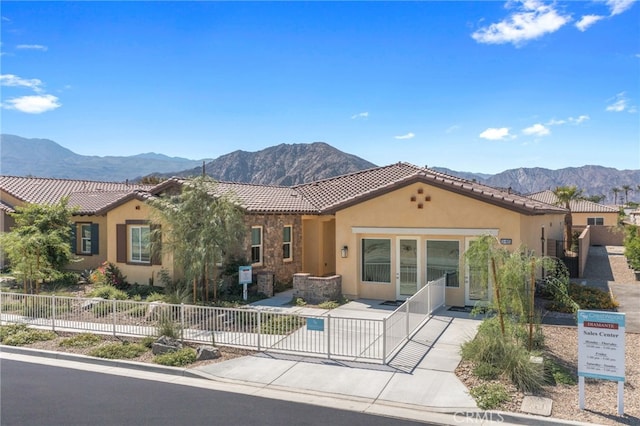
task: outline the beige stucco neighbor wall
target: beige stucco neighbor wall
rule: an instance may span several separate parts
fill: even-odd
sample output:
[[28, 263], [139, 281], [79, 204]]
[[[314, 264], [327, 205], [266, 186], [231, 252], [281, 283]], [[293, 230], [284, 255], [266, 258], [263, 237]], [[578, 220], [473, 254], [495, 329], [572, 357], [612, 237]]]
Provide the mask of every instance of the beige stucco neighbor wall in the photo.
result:
[[[515, 249], [523, 243], [535, 247], [540, 245], [540, 229], [542, 224], [552, 222], [552, 235], [561, 235], [563, 215], [529, 217], [504, 208], [422, 183], [416, 183], [344, 209], [336, 213], [336, 273], [342, 275], [342, 289], [345, 296], [388, 300], [396, 298], [396, 242], [403, 237], [417, 236], [419, 240], [420, 276], [426, 277], [425, 253], [427, 240], [458, 240], [460, 250], [460, 288], [447, 287], [446, 303], [450, 305], [464, 305], [465, 270], [463, 253], [467, 241], [475, 236], [497, 231], [496, 238], [512, 240], [509, 248]], [[391, 242], [391, 283], [366, 283], [361, 281], [361, 251], [360, 246], [362, 238], [389, 238]], [[344, 259], [339, 256], [340, 247], [349, 246], [349, 257]], [[365, 228], [365, 232], [356, 232]]]
[[[553, 249], [554, 253], [550, 253], [548, 243], [549, 240], [562, 240], [564, 227], [564, 214], [549, 214], [533, 216], [520, 215], [521, 221], [521, 244], [525, 246], [528, 250], [532, 251], [537, 255], [555, 255], [555, 246]], [[544, 253], [542, 253], [542, 229], [544, 226], [544, 232], [545, 246]]]
[[111, 210], [107, 215], [107, 260], [115, 264], [122, 272], [126, 277], [127, 281], [132, 284], [137, 283], [143, 285], [149, 284], [151, 279], [155, 285], [159, 285], [158, 279], [158, 273], [164, 268], [172, 277], [173, 273], [173, 267], [171, 257], [168, 253], [163, 255], [161, 265], [141, 264], [134, 264], [117, 262], [117, 235], [116, 226], [119, 224], [125, 224], [127, 220], [143, 220], [148, 221], [150, 218], [150, 207], [142, 201], [133, 199]]
[[604, 213], [584, 213], [572, 212], [572, 226], [576, 227], [580, 230], [584, 229], [587, 225], [587, 219], [592, 218], [603, 217], [603, 226], [613, 226], [617, 225], [618, 217], [618, 212]]
[[592, 226], [588, 226], [581, 234], [578, 241], [579, 247], [579, 267], [578, 276], [583, 277], [584, 270], [586, 267], [587, 260], [589, 252], [591, 234]]
[[591, 245], [612, 246], [622, 246], [624, 239], [624, 232], [621, 227], [613, 226], [590, 226], [591, 231]]
[[[245, 223], [247, 227], [246, 257], [250, 260], [251, 254], [251, 245], [250, 234], [252, 226], [262, 226], [263, 230], [263, 263], [253, 265], [253, 271], [257, 273], [263, 271], [268, 271], [273, 272], [275, 281], [289, 283], [293, 281], [293, 274], [302, 271], [303, 257], [302, 249], [303, 243], [302, 218], [298, 215], [266, 214], [249, 214], [245, 216]], [[287, 260], [283, 259], [283, 226], [292, 226], [292, 260]]]

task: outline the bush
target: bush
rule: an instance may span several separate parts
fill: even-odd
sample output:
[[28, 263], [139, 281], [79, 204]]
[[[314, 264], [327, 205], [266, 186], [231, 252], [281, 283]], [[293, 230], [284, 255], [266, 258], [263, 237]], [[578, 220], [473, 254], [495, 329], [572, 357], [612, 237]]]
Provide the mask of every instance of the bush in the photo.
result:
[[486, 363], [478, 363], [473, 370], [473, 374], [482, 379], [487, 380], [493, 380], [497, 379], [501, 371], [496, 367], [490, 364]]
[[90, 347], [96, 345], [102, 341], [102, 339], [100, 336], [89, 333], [82, 333], [77, 335], [64, 339], [60, 341], [59, 346], [66, 347], [72, 347], [85, 348]]
[[545, 377], [549, 383], [554, 385], [559, 384], [567, 385], [572, 386], [577, 384], [576, 375], [563, 366], [558, 363], [552, 359], [544, 359], [544, 365]]
[[126, 289], [128, 296], [135, 299], [138, 295], [141, 301], [142, 298], [147, 298], [149, 295], [158, 291], [158, 287], [148, 285], [144, 285], [134, 284]]
[[156, 292], [151, 292], [146, 298], [146, 302], [152, 302], [156, 301], [165, 302], [167, 301], [167, 297], [163, 294]]
[[[594, 287], [583, 286], [575, 283], [570, 283], [568, 290], [569, 297], [580, 309], [597, 310], [612, 310], [618, 307], [618, 303], [612, 298], [610, 293]], [[563, 301], [556, 301], [547, 304], [546, 307], [548, 310], [568, 313], [573, 313], [573, 306]]]
[[140, 344], [150, 349], [151, 349], [157, 338], [153, 336], [146, 336], [141, 340]]
[[54, 340], [57, 336], [54, 332], [50, 331], [45, 331], [33, 329], [26, 329], [10, 335], [9, 335], [2, 340], [2, 343], [9, 346], [21, 346], [31, 344], [40, 341]]
[[[498, 318], [492, 317], [483, 321], [474, 340], [464, 343], [461, 348], [461, 354], [463, 359], [471, 361], [477, 365], [486, 364], [494, 367], [497, 371], [510, 379], [521, 391], [532, 392], [539, 390], [544, 385], [544, 378], [541, 366], [530, 362], [530, 353], [526, 347], [528, 341], [518, 338], [518, 334], [523, 332], [517, 330], [523, 326], [505, 317], [505, 336], [502, 335]], [[487, 367], [482, 367], [486, 372]]]
[[267, 314], [262, 317], [262, 321], [260, 329], [261, 333], [266, 334], [282, 335], [289, 334], [295, 331], [306, 324], [304, 318], [292, 315], [273, 315]]
[[158, 355], [154, 357], [153, 362], [159, 364], [163, 365], [180, 367], [181, 366], [185, 366], [192, 363], [196, 361], [196, 351], [191, 348], [183, 348], [183, 349], [176, 351]]
[[509, 394], [503, 385], [499, 384], [482, 384], [471, 389], [470, 392], [471, 396], [476, 400], [478, 407], [484, 410], [489, 410], [498, 408], [505, 402], [509, 400]]
[[126, 281], [126, 277], [122, 275], [121, 270], [114, 264], [109, 262], [105, 262], [91, 274], [91, 282], [102, 285], [109, 285], [122, 290], [126, 289], [130, 286]]
[[135, 358], [145, 353], [148, 349], [144, 346], [140, 344], [133, 344], [125, 342], [121, 343], [111, 343], [96, 348], [89, 353], [89, 355], [102, 358], [113, 359], [128, 359]]
[[126, 312], [129, 316], [133, 317], [138, 318], [146, 316], [147, 312], [148, 312], [148, 308], [146, 304], [137, 304], [127, 311]]
[[18, 333], [27, 330], [27, 328], [26, 324], [7, 324], [9, 325], [0, 326], [0, 342], [1, 342], [7, 337]]
[[102, 285], [93, 289], [88, 295], [90, 297], [98, 297], [109, 300], [113, 299], [120, 300], [125, 300], [129, 297], [126, 292], [118, 289], [113, 286], [109, 285]]

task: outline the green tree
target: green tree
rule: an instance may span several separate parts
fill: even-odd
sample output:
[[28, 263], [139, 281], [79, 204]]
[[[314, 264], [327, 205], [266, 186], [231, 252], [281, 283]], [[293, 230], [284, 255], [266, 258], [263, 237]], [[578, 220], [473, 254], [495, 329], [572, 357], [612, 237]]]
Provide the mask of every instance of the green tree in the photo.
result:
[[624, 193], [625, 197], [625, 204], [627, 204], [629, 200], [628, 197], [629, 192], [634, 190], [632, 188], [630, 185], [622, 185], [621, 188]]
[[615, 187], [611, 189], [611, 191], [614, 195], [614, 204], [618, 205], [617, 204], [617, 200], [618, 194], [619, 192], [620, 194], [621, 190], [622, 189]]
[[571, 202], [582, 199], [582, 190], [580, 190], [575, 186], [559, 186], [553, 191], [557, 199], [557, 204], [569, 210], [565, 217], [565, 227], [564, 232], [565, 250], [570, 250], [572, 242], [572, 225]]
[[0, 243], [9, 260], [13, 272], [17, 278], [22, 280], [25, 293], [39, 293], [40, 281], [54, 279], [60, 275], [63, 268], [73, 259], [70, 242], [71, 236], [71, 217], [74, 211], [68, 208], [68, 199], [64, 198], [54, 205], [32, 204], [16, 208], [16, 212], [11, 214], [15, 221], [15, 225], [10, 232], [0, 235]]
[[602, 203], [606, 198], [606, 196], [602, 194], [597, 194], [599, 195], [593, 195], [586, 197], [585, 196], [585, 200], [590, 201], [596, 203]]
[[244, 213], [232, 193], [222, 194], [216, 193], [217, 182], [207, 176], [200, 176], [191, 179], [184, 184], [180, 193], [151, 199], [149, 203], [152, 207], [152, 219], [162, 225], [162, 250], [172, 253], [175, 270], [181, 273], [186, 283], [193, 283], [193, 298], [195, 303], [197, 296], [197, 287], [201, 288], [201, 299], [208, 303], [210, 282], [214, 281], [213, 292], [213, 300], [217, 299], [218, 266], [243, 250], [246, 236], [246, 228], [244, 222]]

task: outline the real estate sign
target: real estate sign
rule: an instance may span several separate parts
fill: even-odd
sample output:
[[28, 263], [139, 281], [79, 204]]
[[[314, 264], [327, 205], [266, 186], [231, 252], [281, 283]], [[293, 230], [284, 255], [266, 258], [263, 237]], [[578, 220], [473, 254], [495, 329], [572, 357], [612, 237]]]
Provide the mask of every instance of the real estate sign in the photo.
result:
[[243, 285], [243, 300], [247, 301], [248, 297], [247, 290], [247, 285], [252, 282], [252, 266], [239, 266], [239, 284]]
[[618, 390], [618, 414], [623, 414], [623, 386], [625, 379], [625, 314], [612, 312], [578, 310], [578, 365], [579, 387], [579, 400], [580, 408], [584, 409], [584, 377], [616, 381], [619, 383]]

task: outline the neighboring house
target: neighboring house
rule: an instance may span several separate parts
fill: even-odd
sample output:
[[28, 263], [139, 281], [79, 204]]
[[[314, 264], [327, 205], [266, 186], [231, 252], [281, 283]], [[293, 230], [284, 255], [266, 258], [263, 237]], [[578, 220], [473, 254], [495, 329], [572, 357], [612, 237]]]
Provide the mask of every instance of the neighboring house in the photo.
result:
[[[596, 203], [586, 200], [575, 200], [570, 202], [570, 207], [572, 218], [572, 224], [573, 230], [579, 232], [583, 230], [589, 225], [617, 226], [618, 222], [619, 209], [614, 207]], [[550, 190], [543, 191], [527, 195], [527, 197], [550, 204], [558, 205], [558, 197]]]
[[[71, 245], [73, 253], [80, 261], [69, 264], [69, 270], [95, 269], [107, 260], [116, 263], [130, 283], [148, 284], [162, 268], [160, 259], [154, 259], [150, 256], [148, 244], [144, 244], [149, 237], [149, 208], [144, 201], [150, 195], [147, 191], [152, 186], [121, 183], [26, 177], [0, 176], [0, 221], [2, 232], [9, 231], [14, 224], [13, 218], [7, 214], [15, 211], [15, 207], [30, 204], [51, 204], [59, 202], [63, 197], [69, 197], [68, 206], [77, 210], [72, 217], [73, 224]], [[165, 262], [164, 269], [172, 270], [170, 262]]]
[[[340, 276], [343, 294], [350, 298], [369, 298], [383, 300], [403, 299], [413, 294], [428, 281], [447, 275], [446, 301], [448, 305], [470, 305], [490, 297], [491, 289], [483, 289], [478, 280], [478, 274], [466, 266], [463, 254], [478, 236], [490, 234], [508, 248], [516, 249], [522, 245], [539, 254], [546, 254], [549, 241], [562, 239], [565, 209], [554, 205], [405, 163], [398, 163], [292, 187], [286, 187], [220, 182], [212, 186], [212, 196], [232, 192], [246, 213], [245, 221], [247, 225], [246, 256], [256, 272], [272, 271], [278, 281], [291, 281], [293, 274], [303, 272], [316, 276]], [[186, 180], [173, 178], [152, 188], [135, 188], [131, 195], [95, 210], [104, 216], [107, 248], [106, 259], [117, 264], [132, 283], [131, 276], [147, 277], [156, 271], [147, 257], [148, 268], [141, 268], [139, 248], [134, 259], [121, 256], [124, 249], [131, 249], [134, 236], [146, 231], [137, 229], [148, 219], [148, 210], [143, 198], [179, 190]], [[78, 203], [86, 206], [88, 194], [77, 192]], [[167, 270], [171, 259], [164, 257], [162, 264]], [[90, 231], [85, 225], [77, 235]], [[127, 247], [122, 246], [123, 235], [127, 240]], [[75, 240], [80, 246], [86, 241]]]

